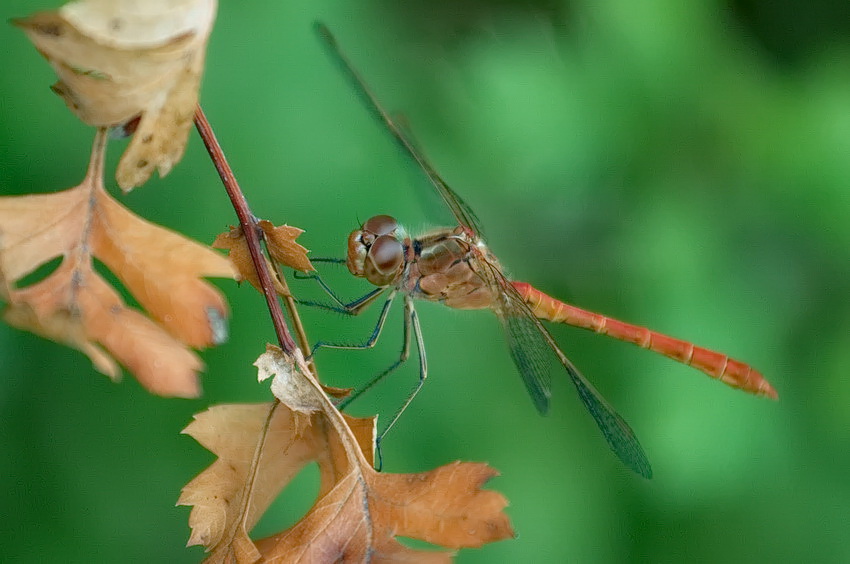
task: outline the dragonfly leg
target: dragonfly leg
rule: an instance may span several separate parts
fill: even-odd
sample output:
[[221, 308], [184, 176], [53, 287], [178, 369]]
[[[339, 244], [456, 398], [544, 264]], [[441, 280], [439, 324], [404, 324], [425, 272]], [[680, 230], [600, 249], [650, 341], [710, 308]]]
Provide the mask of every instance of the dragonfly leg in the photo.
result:
[[409, 296], [405, 296], [405, 322], [404, 326], [405, 344], [400, 360], [393, 368], [408, 359], [410, 348], [410, 338], [411, 330], [416, 340], [416, 345], [419, 357], [419, 379], [412, 391], [392, 417], [386, 427], [376, 436], [376, 451], [378, 462], [376, 469], [380, 471], [383, 463], [381, 445], [383, 439], [405, 411], [422, 388], [427, 377], [427, 361], [421, 329], [418, 316], [413, 306], [413, 301]]
[[[392, 417], [389, 423], [376, 437], [377, 470], [381, 469], [383, 462], [381, 447], [382, 440], [407, 408], [421, 389], [427, 376], [427, 362], [419, 319], [414, 307], [412, 298], [405, 296], [405, 307], [403, 331], [403, 345], [398, 360], [335, 405], [342, 411], [358, 397], [370, 389], [408, 360], [410, 355], [411, 335], [415, 336], [417, 350], [419, 357], [419, 379], [415, 387]], [[303, 301], [298, 302], [302, 304], [319, 307], [347, 315], [357, 315], [372, 303], [385, 291], [387, 287], [380, 287], [354, 301], [347, 303], [341, 300], [317, 273], [306, 275], [295, 273], [298, 279], [314, 279], [337, 305], [332, 305]], [[356, 345], [334, 343], [322, 341], [317, 342], [311, 351], [311, 357], [321, 348], [345, 349], [349, 350], [373, 348], [378, 341], [397, 292], [393, 289], [384, 304], [372, 334], [364, 343]], [[338, 259], [321, 259], [325, 262], [339, 262]]]
[[[385, 291], [385, 287], [376, 288], [370, 292], [350, 302], [346, 302], [340, 298], [326, 282], [322, 279], [320, 275], [314, 273], [308, 274], [303, 274], [296, 271], [295, 276], [296, 279], [304, 280], [311, 279], [317, 282], [322, 289], [331, 299], [333, 304], [296, 299], [297, 303], [311, 307], [316, 307], [351, 316], [359, 315]], [[313, 259], [313, 262], [321, 261], [338, 263], [342, 259]]]
[[[349, 350], [368, 349], [374, 347], [380, 336], [392, 304], [396, 296], [396, 292], [394, 290], [388, 297], [383, 306], [374, 330], [366, 342], [356, 345], [335, 343], [323, 341], [319, 341], [313, 346], [310, 356], [313, 356], [318, 349], [323, 348], [344, 349]], [[345, 310], [345, 312], [354, 315], [358, 314], [364, 307], [372, 302], [380, 293], [371, 292], [359, 300], [354, 302], [356, 310]]]
[[[410, 323], [408, 313], [407, 302], [405, 308], [405, 320], [403, 328], [403, 343], [401, 352], [398, 359], [394, 363], [367, 382], [362, 386], [355, 390], [347, 397], [337, 404], [337, 407], [342, 410], [361, 395], [370, 389], [388, 375], [393, 372], [409, 358], [410, 344]], [[374, 345], [380, 333], [381, 328], [386, 318], [389, 306], [385, 303], [382, 313], [375, 330], [369, 340], [361, 346], [357, 347], [336, 347], [339, 348], [368, 348]], [[389, 303], [396, 296], [394, 291], [387, 303]]]
[[[298, 301], [302, 304], [319, 307], [347, 315], [358, 315], [376, 300], [388, 288], [380, 287], [351, 302], [346, 303], [339, 299], [326, 283], [316, 274], [298, 276], [302, 279], [312, 278], [317, 281], [330, 297], [336, 302], [337, 306], [305, 301]], [[373, 331], [369, 338], [363, 343], [354, 345], [320, 341], [315, 344], [310, 353], [311, 358], [319, 348], [327, 348], [353, 350], [366, 349], [374, 347], [380, 336], [392, 304], [397, 294], [393, 290], [385, 302]], [[404, 363], [409, 355], [409, 339], [407, 327], [405, 325], [405, 342], [399, 359], [364, 385], [336, 405], [339, 409], [343, 409], [354, 400]], [[329, 261], [336, 259], [325, 259]]]

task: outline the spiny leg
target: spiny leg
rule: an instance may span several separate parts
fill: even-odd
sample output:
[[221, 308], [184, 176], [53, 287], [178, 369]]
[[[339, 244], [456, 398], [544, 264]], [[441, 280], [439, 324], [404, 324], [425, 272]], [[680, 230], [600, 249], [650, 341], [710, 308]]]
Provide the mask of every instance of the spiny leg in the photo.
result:
[[[394, 371], [409, 358], [410, 342], [410, 323], [407, 313], [407, 306], [405, 303], [405, 318], [403, 328], [403, 343], [401, 352], [398, 359], [394, 363], [367, 382], [341, 401], [337, 406], [341, 410], [348, 406], [348, 405], [379, 382], [385, 377]], [[383, 325], [389, 309], [386, 303], [378, 324]], [[380, 328], [376, 326], [376, 330], [370, 339], [372, 347], [380, 333]], [[388, 300], [387, 304], [396, 296], [394, 291]], [[371, 344], [368, 340], [366, 345]], [[367, 348], [365, 347], [356, 347], [359, 348]]]
[[376, 452], [378, 459], [376, 469], [380, 471], [383, 464], [381, 442], [398, 420], [422, 388], [427, 377], [427, 361], [424, 343], [417, 313], [414, 308], [412, 298], [405, 296], [404, 346], [400, 360], [390, 370], [395, 368], [409, 357], [410, 345], [410, 336], [411, 330], [415, 337], [419, 360], [419, 380], [404, 402], [391, 418], [387, 426], [376, 436]]
[[[342, 410], [361, 395], [370, 389], [408, 360], [410, 351], [411, 332], [415, 335], [419, 361], [419, 379], [415, 387], [392, 417], [388, 425], [376, 436], [376, 452], [378, 460], [376, 468], [380, 471], [383, 463], [381, 447], [381, 442], [413, 400], [421, 389], [427, 376], [427, 361], [419, 319], [414, 307], [412, 298], [405, 296], [405, 306], [403, 330], [403, 346], [397, 361], [338, 403], [337, 408]], [[336, 307], [314, 302], [300, 301], [304, 305], [319, 307], [347, 315], [358, 315], [380, 295], [386, 288], [378, 288], [356, 300], [348, 303], [343, 302], [318, 274], [301, 275], [295, 274], [298, 279], [314, 279], [337, 305]], [[311, 356], [320, 348], [329, 348], [355, 350], [373, 348], [379, 338], [393, 302], [397, 294], [394, 289], [388, 297], [384, 304], [380, 315], [372, 334], [365, 343], [358, 345], [345, 345], [320, 341], [315, 344], [311, 352]], [[314, 259], [314, 262], [323, 262], [342, 263], [342, 259]]]
[[[372, 333], [365, 343], [357, 345], [333, 343], [324, 341], [318, 341], [313, 347], [311, 352], [312, 357], [318, 349], [323, 348], [343, 349], [350, 350], [369, 349], [375, 346], [380, 336], [392, 304], [397, 294], [397, 291], [392, 291], [385, 301], [375, 327]], [[377, 297], [380, 293], [372, 292], [350, 304], [344, 304], [341, 312], [351, 315], [357, 315]], [[382, 292], [385, 288], [379, 288]]]
[[[386, 290], [386, 287], [379, 287], [364, 295], [350, 302], [343, 301], [324, 280], [320, 275], [314, 273], [308, 274], [303, 274], [296, 271], [295, 278], [301, 280], [305, 280], [309, 279], [314, 280], [331, 299], [335, 305], [329, 305], [324, 303], [302, 300], [295, 300], [300, 304], [312, 307], [317, 307], [346, 315], [359, 315], [363, 311], [380, 295]], [[344, 259], [332, 259], [321, 258], [317, 259], [311, 259], [315, 262], [344, 263]]]
[[[318, 303], [302, 301], [302, 304], [319, 307], [347, 315], [358, 315], [386, 290], [386, 287], [377, 288], [371, 292], [349, 303], [342, 302], [318, 274], [300, 276], [301, 279], [314, 279], [338, 305], [338, 307]], [[368, 349], [374, 347], [378, 340], [397, 292], [393, 289], [384, 304], [374, 329], [367, 341], [358, 345], [343, 344], [320, 341], [315, 344], [311, 351], [311, 357], [321, 348], [345, 349], [349, 350]], [[363, 393], [369, 389], [407, 360], [409, 353], [409, 331], [406, 323], [404, 329], [404, 345], [399, 359], [388, 368], [380, 373], [339, 403], [336, 407], [343, 409]], [[320, 259], [326, 262], [340, 262], [340, 259]]]
[[[409, 358], [410, 342], [410, 317], [409, 310], [413, 306], [405, 306], [405, 322], [403, 328], [403, 347], [398, 359], [390, 366], [375, 376], [365, 384], [354, 391], [347, 397], [335, 405], [342, 411], [352, 402], [379, 382], [388, 375], [393, 372]], [[397, 295], [397, 291], [392, 291], [383, 305], [380, 315], [371, 335], [363, 344], [343, 344], [320, 341], [315, 344], [311, 352], [311, 357], [321, 348], [352, 350], [370, 349], [374, 347], [380, 337], [393, 302]], [[367, 306], [375, 297], [370, 294], [360, 300], [368, 299]], [[421, 344], [421, 336], [418, 330], [418, 320], [416, 320], [417, 338]], [[348, 309], [343, 311], [353, 315]]]

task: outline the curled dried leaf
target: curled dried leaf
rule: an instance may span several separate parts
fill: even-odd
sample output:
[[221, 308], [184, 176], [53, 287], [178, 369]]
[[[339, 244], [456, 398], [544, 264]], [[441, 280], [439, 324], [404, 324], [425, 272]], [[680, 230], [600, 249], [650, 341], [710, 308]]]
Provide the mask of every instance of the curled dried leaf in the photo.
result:
[[142, 2], [135, 0], [77, 0], [66, 4], [59, 10], [62, 16], [84, 34], [102, 45], [124, 49], [134, 48], [138, 49], [154, 47], [168, 43], [174, 38], [186, 35], [197, 35], [207, 33], [215, 14], [216, 2], [205, 0], [146, 0]]
[[305, 414], [310, 414], [322, 409], [323, 405], [327, 401], [319, 391], [304, 376], [302, 371], [307, 369], [301, 349], [296, 349], [293, 354], [288, 354], [275, 345], [268, 344], [266, 351], [253, 363], [258, 369], [258, 378], [260, 382], [272, 377], [271, 391], [273, 395], [294, 411]]
[[207, 41], [213, 25], [217, 4], [216, 0], [152, 0], [145, 2], [130, 0], [87, 0], [70, 3], [58, 11], [43, 12], [12, 22], [21, 27], [42, 55], [50, 62], [60, 79], [53, 87], [75, 115], [88, 125], [114, 128], [139, 117], [135, 135], [121, 159], [115, 176], [124, 191], [142, 185], [156, 169], [161, 176], [167, 174], [183, 154], [197, 103]]

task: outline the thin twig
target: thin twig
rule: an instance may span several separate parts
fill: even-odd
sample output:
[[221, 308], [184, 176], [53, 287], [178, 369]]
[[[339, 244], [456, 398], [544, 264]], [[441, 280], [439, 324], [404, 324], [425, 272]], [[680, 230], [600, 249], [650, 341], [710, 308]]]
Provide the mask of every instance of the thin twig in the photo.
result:
[[264, 258], [255, 217], [251, 212], [246, 200], [205, 115], [199, 105], [195, 114], [195, 125], [205, 145], [218, 172], [238, 218], [268, 307], [279, 343], [283, 351], [289, 354], [294, 352], [296, 345], [290, 333], [282, 311], [267, 263]]
[[[311, 349], [306, 333], [305, 329], [297, 309], [295, 300], [292, 296], [285, 278], [281, 270], [279, 263], [273, 262], [280, 283], [285, 291], [283, 296], [284, 303], [290, 316], [299, 345], [306, 356], [310, 353]], [[315, 363], [311, 357], [306, 361], [314, 376], [318, 381], [318, 375]]]

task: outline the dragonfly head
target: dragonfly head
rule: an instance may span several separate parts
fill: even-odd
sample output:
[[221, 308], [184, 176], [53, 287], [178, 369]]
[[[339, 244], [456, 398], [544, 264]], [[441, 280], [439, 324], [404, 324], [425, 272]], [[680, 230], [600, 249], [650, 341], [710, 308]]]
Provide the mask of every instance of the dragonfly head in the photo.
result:
[[400, 276], [403, 270], [405, 261], [405, 249], [400, 239], [402, 230], [394, 218], [386, 215], [378, 215], [367, 220], [360, 229], [352, 232], [349, 237], [348, 244], [347, 266], [351, 273], [359, 277], [363, 277], [376, 286], [387, 286], [393, 284]]

